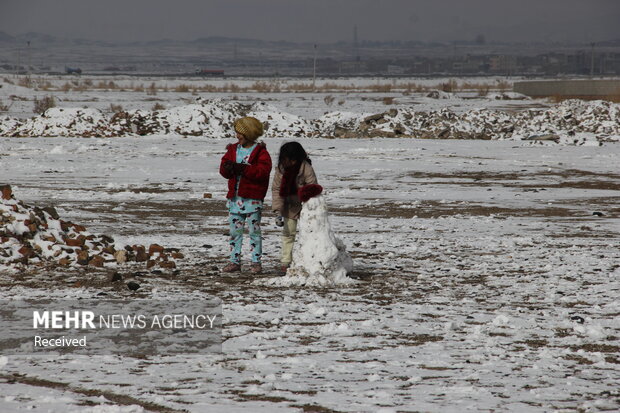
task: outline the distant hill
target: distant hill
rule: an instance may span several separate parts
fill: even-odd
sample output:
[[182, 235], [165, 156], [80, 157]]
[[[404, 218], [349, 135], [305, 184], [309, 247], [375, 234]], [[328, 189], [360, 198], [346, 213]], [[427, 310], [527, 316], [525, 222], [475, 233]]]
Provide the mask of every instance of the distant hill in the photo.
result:
[[15, 38], [16, 40], [25, 42], [29, 41], [39, 43], [53, 43], [58, 40], [53, 36], [45, 34], [34, 32], [28, 32], [28, 33], [17, 35]]
[[0, 42], [11, 42], [15, 41], [15, 39], [14, 37], [9, 35], [4, 32], [0, 31]]

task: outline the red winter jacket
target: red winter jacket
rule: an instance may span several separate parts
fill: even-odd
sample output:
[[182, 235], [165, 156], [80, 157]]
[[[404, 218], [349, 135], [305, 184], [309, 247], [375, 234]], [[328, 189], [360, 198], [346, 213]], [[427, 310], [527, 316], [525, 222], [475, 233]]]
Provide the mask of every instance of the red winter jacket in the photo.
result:
[[[269, 184], [269, 179], [272, 166], [271, 158], [264, 143], [259, 143], [254, 149], [250, 155], [247, 166], [241, 176], [238, 191], [238, 196], [245, 198], [252, 199], [264, 200]], [[238, 143], [227, 145], [227, 153], [222, 157], [220, 165], [220, 173], [224, 178], [228, 179], [228, 188], [227, 199], [234, 197], [237, 178], [233, 173], [224, 169], [224, 163], [227, 161], [236, 162], [236, 154]]]

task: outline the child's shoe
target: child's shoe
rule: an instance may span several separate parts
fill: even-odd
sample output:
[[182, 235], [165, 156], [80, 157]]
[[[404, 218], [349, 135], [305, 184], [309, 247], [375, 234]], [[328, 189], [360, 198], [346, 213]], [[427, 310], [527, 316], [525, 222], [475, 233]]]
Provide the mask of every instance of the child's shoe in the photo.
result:
[[221, 271], [225, 273], [241, 272], [241, 265], [236, 263], [230, 262], [224, 267], [223, 267]]

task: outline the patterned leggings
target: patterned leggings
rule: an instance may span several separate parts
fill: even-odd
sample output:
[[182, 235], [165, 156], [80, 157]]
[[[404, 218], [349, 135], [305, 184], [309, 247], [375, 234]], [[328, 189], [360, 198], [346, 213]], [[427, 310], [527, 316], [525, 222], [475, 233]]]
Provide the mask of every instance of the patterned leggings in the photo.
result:
[[249, 220], [248, 224], [249, 230], [251, 259], [253, 263], [260, 263], [262, 252], [262, 241], [260, 224], [261, 222], [261, 209], [251, 213], [245, 214], [229, 213], [230, 237], [230, 246], [231, 250], [230, 261], [239, 264], [241, 259], [241, 253], [245, 221]]

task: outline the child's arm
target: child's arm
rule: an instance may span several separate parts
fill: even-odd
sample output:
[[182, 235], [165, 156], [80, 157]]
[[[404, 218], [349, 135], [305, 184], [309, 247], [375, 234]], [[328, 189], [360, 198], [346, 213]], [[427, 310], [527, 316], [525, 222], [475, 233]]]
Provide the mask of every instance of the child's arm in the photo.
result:
[[304, 185], [314, 184], [318, 184], [318, 181], [314, 170], [311, 164], [306, 162], [304, 164]]
[[234, 173], [233, 166], [234, 161], [229, 155], [231, 151], [228, 146], [226, 154], [222, 157], [219, 171], [222, 176], [227, 179], [230, 179], [234, 177]]
[[280, 195], [280, 190], [282, 178], [282, 174], [278, 168], [276, 168], [273, 181], [272, 182], [272, 210], [276, 213], [280, 214], [283, 209], [284, 200]]
[[244, 170], [242, 176], [247, 179], [257, 182], [261, 182], [266, 181], [268, 185], [268, 183], [271, 170], [272, 166], [271, 158], [269, 154], [266, 150], [262, 150], [258, 157], [255, 159], [251, 165], [247, 165]]

